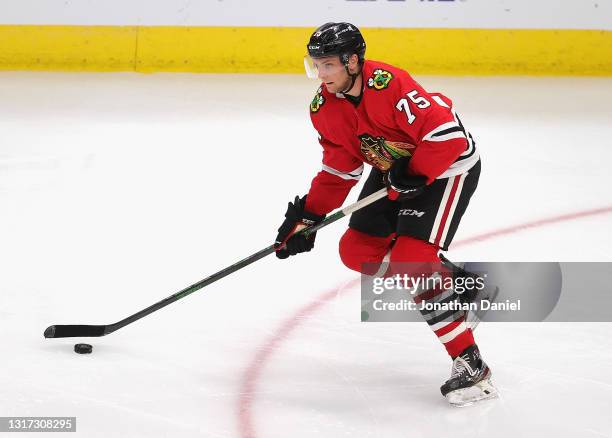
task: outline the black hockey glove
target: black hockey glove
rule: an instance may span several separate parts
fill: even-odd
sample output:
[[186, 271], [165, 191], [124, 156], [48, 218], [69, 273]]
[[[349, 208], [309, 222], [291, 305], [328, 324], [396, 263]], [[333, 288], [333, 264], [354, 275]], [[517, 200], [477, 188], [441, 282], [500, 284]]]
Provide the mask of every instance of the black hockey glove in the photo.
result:
[[427, 177], [420, 175], [408, 175], [408, 164], [411, 157], [403, 157], [394, 161], [391, 167], [384, 177], [384, 181], [387, 187], [389, 199], [396, 201], [404, 201], [415, 197], [422, 193], [426, 186]]
[[294, 201], [289, 203], [284, 221], [278, 230], [278, 234], [275, 242], [276, 256], [280, 259], [284, 259], [296, 254], [309, 251], [313, 248], [316, 235], [316, 232], [311, 234], [307, 237], [297, 232], [306, 227], [321, 222], [325, 216], [321, 216], [310, 213], [304, 210], [306, 200], [306, 196], [300, 198], [296, 196]]

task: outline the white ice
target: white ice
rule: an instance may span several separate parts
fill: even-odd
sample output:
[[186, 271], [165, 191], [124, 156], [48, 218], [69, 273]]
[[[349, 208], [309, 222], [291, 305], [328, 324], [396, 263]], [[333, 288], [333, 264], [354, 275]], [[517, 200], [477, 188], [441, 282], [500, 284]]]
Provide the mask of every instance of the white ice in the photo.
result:
[[[71, 350], [74, 343], [88, 339], [44, 340], [42, 331], [50, 324], [115, 322], [270, 244], [291, 197], [305, 193], [320, 164], [321, 153], [306, 108], [317, 85], [298, 76], [85, 74], [4, 72], [0, 78], [0, 416], [77, 416], [77, 436], [90, 437], [472, 437], [611, 437], [612, 361], [612, 323], [481, 324], [475, 335], [503, 398], [466, 409], [450, 408], [437, 389], [450, 374], [450, 360], [426, 324], [360, 323], [358, 276], [344, 268], [337, 256], [337, 243], [347, 224], [346, 220], [318, 233], [316, 251], [283, 262], [271, 256], [107, 337], [91, 339], [94, 354], [80, 357]], [[427, 89], [449, 95], [477, 140], [484, 161], [480, 185], [455, 239], [458, 243], [473, 236], [547, 218], [612, 206], [609, 176], [612, 157], [612, 78], [476, 78], [418, 77]], [[455, 260], [554, 261], [612, 261], [611, 212], [546, 225], [452, 248], [448, 255]]]

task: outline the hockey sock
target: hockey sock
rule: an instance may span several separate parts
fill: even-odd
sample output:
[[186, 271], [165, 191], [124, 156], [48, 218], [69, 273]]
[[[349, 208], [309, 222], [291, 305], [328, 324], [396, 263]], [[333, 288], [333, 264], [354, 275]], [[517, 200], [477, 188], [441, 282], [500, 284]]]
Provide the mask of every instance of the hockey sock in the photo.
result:
[[[426, 309], [434, 307], [436, 303], [448, 303], [456, 299], [456, 295], [452, 289], [446, 289], [438, 282], [435, 286], [417, 292], [413, 298], [425, 320], [453, 359], [468, 347], [475, 344], [472, 332], [465, 323], [465, 312], [461, 310], [449, 310], [443, 311]], [[411, 272], [390, 272], [386, 275], [393, 275], [397, 273], [415, 276], [424, 274], [430, 276], [434, 271], [441, 272], [442, 276], [453, 274], [441, 265], [437, 247], [427, 242], [407, 236], [399, 236], [392, 249], [390, 261], [394, 271], [413, 271]]]

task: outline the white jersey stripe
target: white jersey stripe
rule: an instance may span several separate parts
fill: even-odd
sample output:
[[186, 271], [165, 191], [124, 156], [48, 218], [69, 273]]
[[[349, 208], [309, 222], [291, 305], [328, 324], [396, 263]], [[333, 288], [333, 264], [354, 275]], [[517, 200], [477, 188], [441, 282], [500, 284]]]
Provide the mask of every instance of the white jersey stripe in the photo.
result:
[[453, 122], [448, 122], [440, 125], [425, 135], [422, 140], [425, 141], [432, 141], [436, 142], [445, 141], [449, 139], [456, 138], [465, 138], [464, 130], [460, 130], [446, 134], [442, 136], [435, 136], [442, 132], [452, 128], [461, 129], [461, 127], [456, 120]]
[[466, 172], [470, 169], [478, 162], [479, 158], [479, 151], [480, 150], [476, 149], [471, 157], [458, 161], [454, 163], [442, 174], [435, 179], [442, 179], [451, 177], [462, 174]]
[[461, 195], [463, 185], [466, 177], [468, 173], [464, 173], [458, 176], [459, 180], [457, 188], [453, 198], [452, 202], [444, 228], [440, 241], [439, 246], [443, 248], [451, 222], [452, 222], [458, 201]]
[[455, 177], [452, 177], [448, 179], [446, 187], [441, 201], [438, 209], [429, 239], [430, 242], [434, 243], [437, 235], [440, 223], [444, 214], [444, 211], [453, 186]]
[[433, 98], [433, 100], [441, 106], [443, 107], [450, 108], [444, 101], [440, 96], [435, 95], [431, 97]]
[[441, 142], [454, 139], [461, 138], [465, 139], [466, 138], [465, 134], [461, 131], [456, 131], [441, 136], [437, 136], [423, 139], [429, 141], [434, 142]]
[[459, 156], [466, 156], [471, 154], [474, 148], [473, 142], [469, 135], [468, 135], [467, 141], [468, 139], [468, 148]]
[[359, 180], [363, 173], [364, 165], [362, 165], [356, 169], [349, 172], [342, 172], [323, 164], [322, 166], [322, 170], [339, 177], [345, 180]]

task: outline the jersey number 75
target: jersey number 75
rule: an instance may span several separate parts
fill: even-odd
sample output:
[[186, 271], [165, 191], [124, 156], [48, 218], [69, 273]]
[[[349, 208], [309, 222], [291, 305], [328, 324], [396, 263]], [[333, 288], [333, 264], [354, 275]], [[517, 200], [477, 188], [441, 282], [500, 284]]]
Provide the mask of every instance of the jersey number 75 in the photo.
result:
[[[410, 108], [410, 102], [405, 98], [401, 98], [397, 103], [395, 108], [401, 112], [403, 111], [406, 113], [407, 119], [409, 124], [413, 124], [416, 119], [416, 117], [413, 113]], [[407, 96], [413, 104], [417, 106], [417, 108], [422, 109], [428, 108], [431, 104], [426, 98], [422, 96], [418, 96], [418, 90], [414, 90], [406, 94]]]

